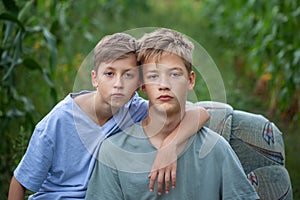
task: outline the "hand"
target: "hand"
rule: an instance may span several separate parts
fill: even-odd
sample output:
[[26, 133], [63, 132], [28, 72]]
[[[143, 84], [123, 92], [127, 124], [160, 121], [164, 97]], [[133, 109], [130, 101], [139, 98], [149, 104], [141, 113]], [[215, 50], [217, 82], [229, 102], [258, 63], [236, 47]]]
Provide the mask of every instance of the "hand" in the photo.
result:
[[172, 184], [172, 188], [176, 188], [176, 180], [177, 158], [177, 153], [176, 144], [173, 142], [169, 142], [168, 140], [164, 140], [164, 141], [161, 147], [158, 151], [155, 159], [150, 173], [148, 177], [150, 180], [150, 191], [154, 191], [154, 184], [157, 177], [157, 183], [158, 195], [162, 195], [162, 191], [163, 183], [165, 186], [165, 192], [168, 193], [170, 192], [170, 184]]

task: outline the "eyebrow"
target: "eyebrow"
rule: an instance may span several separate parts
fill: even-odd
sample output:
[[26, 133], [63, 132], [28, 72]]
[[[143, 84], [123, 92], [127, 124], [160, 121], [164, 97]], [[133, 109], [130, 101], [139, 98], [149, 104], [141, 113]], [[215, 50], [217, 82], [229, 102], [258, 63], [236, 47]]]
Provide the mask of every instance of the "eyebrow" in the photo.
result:
[[[116, 70], [119, 68], [117, 67], [113, 67], [109, 65], [108, 65], [104, 67], [103, 66], [103, 71], [106, 70]], [[134, 71], [138, 69], [139, 68], [134, 68], [136, 67], [132, 68], [125, 68], [124, 71]]]
[[113, 70], [114, 68], [108, 65], [106, 66], [104, 66], [105, 71], [107, 69]]
[[180, 67], [174, 67], [170, 69], [170, 71], [174, 70], [183, 71], [185, 71]]
[[152, 69], [154, 70], [146, 70], [146, 73], [155, 73], [159, 71], [156, 69]]
[[[167, 70], [170, 71], [177, 70], [180, 71], [184, 71], [182, 68], [178, 67], [174, 67]], [[156, 72], [160, 70], [156, 69], [149, 69], [151, 70], [146, 70], [147, 74], [148, 72], [152, 73], [150, 72]]]

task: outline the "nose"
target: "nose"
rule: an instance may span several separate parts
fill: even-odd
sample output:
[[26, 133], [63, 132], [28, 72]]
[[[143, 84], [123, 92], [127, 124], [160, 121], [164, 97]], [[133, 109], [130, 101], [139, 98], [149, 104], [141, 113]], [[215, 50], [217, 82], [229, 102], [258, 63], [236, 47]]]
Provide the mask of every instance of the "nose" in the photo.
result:
[[118, 88], [118, 89], [123, 87], [123, 83], [122, 76], [116, 76], [114, 83], [113, 87], [114, 85], [114, 88]]
[[169, 79], [166, 75], [162, 75], [164, 76], [161, 76], [159, 84], [159, 89], [162, 90], [166, 90], [171, 89], [171, 85]]

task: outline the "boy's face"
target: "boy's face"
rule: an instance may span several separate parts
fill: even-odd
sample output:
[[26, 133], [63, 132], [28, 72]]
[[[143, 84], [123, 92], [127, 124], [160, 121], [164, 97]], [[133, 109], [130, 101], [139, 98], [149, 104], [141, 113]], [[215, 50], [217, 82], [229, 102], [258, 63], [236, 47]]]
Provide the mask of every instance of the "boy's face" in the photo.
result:
[[129, 55], [128, 57], [114, 61], [110, 63], [100, 63], [97, 72], [92, 71], [92, 81], [93, 85], [98, 91], [99, 99], [102, 101], [98, 103], [103, 103], [108, 105], [113, 108], [119, 108], [129, 101], [132, 96], [139, 86], [139, 73], [136, 59], [135, 55]]
[[154, 58], [148, 59], [143, 65], [143, 92], [148, 95], [149, 102], [150, 106], [156, 110], [168, 114], [183, 112], [185, 108], [185, 104], [187, 96], [188, 91], [193, 89], [194, 86], [195, 76], [194, 72], [188, 73], [183, 61], [179, 56], [172, 54], [163, 54], [158, 61]]

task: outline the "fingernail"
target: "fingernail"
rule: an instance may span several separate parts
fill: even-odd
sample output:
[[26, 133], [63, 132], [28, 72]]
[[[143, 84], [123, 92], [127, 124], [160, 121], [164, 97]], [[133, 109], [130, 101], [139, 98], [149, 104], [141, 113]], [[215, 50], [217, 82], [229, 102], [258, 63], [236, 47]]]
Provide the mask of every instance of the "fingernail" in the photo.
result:
[[158, 192], [158, 195], [161, 195], [161, 192]]

